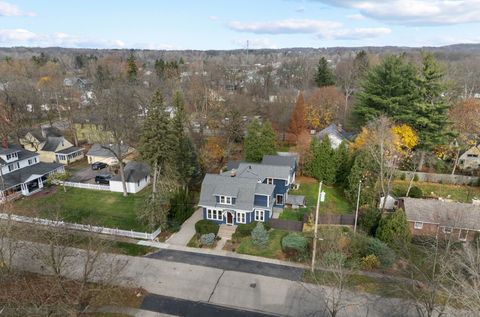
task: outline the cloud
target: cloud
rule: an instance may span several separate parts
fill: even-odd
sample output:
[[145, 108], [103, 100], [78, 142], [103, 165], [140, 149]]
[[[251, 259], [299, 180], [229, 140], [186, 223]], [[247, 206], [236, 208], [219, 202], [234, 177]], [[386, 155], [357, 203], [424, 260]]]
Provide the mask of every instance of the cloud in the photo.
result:
[[209, 20], [215, 21], [219, 20], [219, 17], [217, 16], [212, 15], [212, 16], [207, 17], [209, 18]]
[[19, 46], [36, 46], [45, 47], [54, 46], [78, 48], [121, 48], [125, 47], [125, 43], [120, 40], [105, 40], [93, 38], [86, 38], [72, 35], [60, 32], [48, 35], [38, 34], [25, 29], [0, 29], [0, 45]]
[[287, 19], [289, 20], [284, 20], [268, 22], [259, 22], [245, 23], [236, 21], [228, 23], [228, 27], [233, 30], [240, 32], [246, 32], [258, 34], [270, 34], [274, 35], [283, 34], [315, 34], [317, 38], [322, 38], [338, 40], [351, 40], [371, 38], [377, 37], [391, 33], [390, 28], [345, 28], [342, 23], [331, 21], [314, 20], [306, 19]]
[[480, 22], [480, 0], [314, 0], [334, 6], [338, 6], [357, 9], [361, 15], [371, 18], [396, 24], [425, 26], [430, 25], [440, 25], [459, 24], [475, 22]]
[[5, 16], [9, 17], [14, 16], [34, 16], [35, 14], [36, 13], [30, 12], [25, 12], [23, 11], [17, 6], [4, 1], [0, 1], [0, 16]]
[[237, 39], [233, 41], [233, 44], [238, 47], [245, 48], [247, 48], [247, 40], [248, 42], [248, 47], [252, 49], [259, 49], [264, 48], [275, 49], [279, 47], [270, 40], [271, 39], [265, 38], [257, 38], [255, 39]]
[[258, 22], [246, 23], [235, 21], [228, 23], [227, 25], [230, 29], [241, 32], [247, 32], [259, 34], [291, 34], [312, 33], [316, 33], [323, 29], [339, 28], [341, 24], [337, 22], [305, 19], [286, 19], [288, 20], [283, 20], [268, 22]]
[[365, 16], [364, 16], [361, 14], [351, 14], [353, 15], [348, 15], [347, 18], [351, 20], [362, 20], [366, 19]]
[[305, 7], [301, 6], [297, 8], [296, 7], [295, 12], [302, 13], [305, 11]]

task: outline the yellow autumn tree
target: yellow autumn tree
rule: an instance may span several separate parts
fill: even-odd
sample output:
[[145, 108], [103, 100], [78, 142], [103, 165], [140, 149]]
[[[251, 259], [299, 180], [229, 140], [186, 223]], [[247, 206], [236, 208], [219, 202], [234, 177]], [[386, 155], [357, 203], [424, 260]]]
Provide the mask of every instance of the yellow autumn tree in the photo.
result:
[[[393, 125], [391, 129], [392, 139], [395, 145], [396, 150], [404, 154], [412, 150], [418, 143], [418, 137], [414, 130], [410, 126], [406, 124], [401, 124], [399, 125]], [[355, 150], [363, 148], [368, 141], [371, 137], [371, 133], [367, 127], [363, 127], [361, 132], [357, 136], [355, 140], [351, 146], [351, 149]]]

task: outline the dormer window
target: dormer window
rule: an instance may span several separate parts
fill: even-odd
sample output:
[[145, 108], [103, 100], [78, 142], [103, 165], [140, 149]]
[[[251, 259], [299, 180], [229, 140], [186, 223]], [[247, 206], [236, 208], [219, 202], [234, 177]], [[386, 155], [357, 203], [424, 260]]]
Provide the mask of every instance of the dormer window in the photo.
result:
[[233, 201], [232, 197], [230, 196], [219, 196], [219, 200], [220, 204], [232, 205]]
[[6, 157], [7, 161], [11, 160], [13, 158], [18, 158], [18, 156], [17, 152], [15, 152], [13, 153], [7, 154]]
[[266, 184], [268, 184], [272, 185], [273, 183], [273, 178], [266, 178]]

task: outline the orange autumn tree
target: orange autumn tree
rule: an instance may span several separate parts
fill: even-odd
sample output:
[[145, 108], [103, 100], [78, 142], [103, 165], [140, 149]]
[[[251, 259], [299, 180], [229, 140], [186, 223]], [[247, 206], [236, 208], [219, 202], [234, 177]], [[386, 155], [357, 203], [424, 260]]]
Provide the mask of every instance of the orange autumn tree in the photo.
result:
[[334, 86], [323, 87], [315, 89], [311, 95], [306, 99], [306, 119], [308, 127], [314, 129], [323, 129], [334, 121], [338, 120], [342, 117], [341, 112], [341, 107], [344, 102], [344, 95]]
[[296, 104], [289, 122], [288, 132], [294, 134], [297, 139], [307, 128], [306, 119], [305, 121], [306, 113], [305, 102], [303, 92], [300, 92], [297, 98]]

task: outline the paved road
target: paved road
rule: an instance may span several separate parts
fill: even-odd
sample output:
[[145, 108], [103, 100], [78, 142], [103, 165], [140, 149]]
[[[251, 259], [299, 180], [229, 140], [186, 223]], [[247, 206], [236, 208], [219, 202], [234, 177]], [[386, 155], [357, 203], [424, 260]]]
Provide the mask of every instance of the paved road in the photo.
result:
[[172, 315], [186, 317], [209, 317], [213, 316], [218, 317], [269, 317], [278, 316], [265, 313], [243, 310], [222, 306], [202, 302], [198, 302], [163, 296], [159, 295], [150, 294], [145, 297], [140, 309], [145, 310]]
[[165, 261], [185, 263], [195, 265], [210, 267], [225, 270], [233, 271], [256, 274], [266, 276], [274, 277], [296, 281], [301, 281], [304, 273], [304, 269], [274, 264], [236, 258], [230, 257], [204, 254], [189, 252], [166, 249], [162, 249], [161, 251], [148, 255], [148, 257]]
[[185, 221], [182, 225], [180, 230], [172, 235], [166, 242], [170, 244], [177, 245], [186, 246], [191, 239], [195, 233], [195, 223], [203, 218], [202, 209], [200, 208], [194, 212], [190, 218]]

